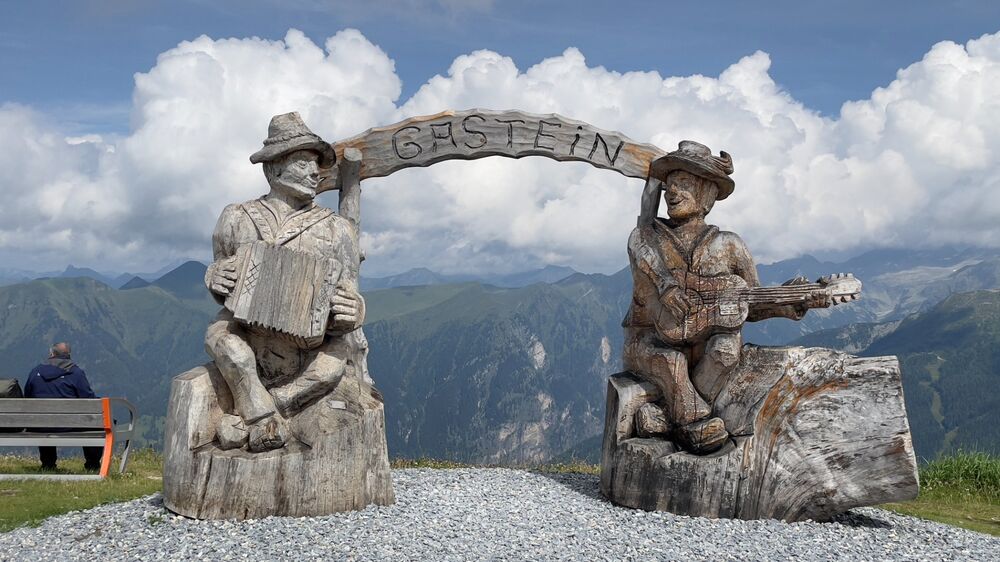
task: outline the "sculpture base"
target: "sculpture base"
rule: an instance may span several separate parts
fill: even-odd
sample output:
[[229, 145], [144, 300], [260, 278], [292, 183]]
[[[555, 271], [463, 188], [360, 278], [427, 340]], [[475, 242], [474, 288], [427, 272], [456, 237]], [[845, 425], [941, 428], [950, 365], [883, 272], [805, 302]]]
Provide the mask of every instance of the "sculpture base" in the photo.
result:
[[618, 505], [649, 510], [662, 510], [684, 515], [747, 519], [826, 520], [851, 508], [912, 499], [919, 492], [916, 462], [904, 407], [900, 372], [896, 357], [860, 358], [826, 349], [793, 347], [773, 348], [746, 345], [740, 363], [715, 401], [712, 414], [723, 419], [732, 437], [719, 451], [702, 456], [687, 453], [666, 439], [637, 437], [634, 418], [641, 405], [660, 399], [658, 388], [627, 371], [609, 378], [601, 473], [601, 493]]
[[210, 363], [187, 372], [173, 379], [165, 433], [165, 457], [163, 491], [165, 507], [179, 514], [200, 519], [252, 519], [270, 516], [315, 516], [364, 508], [368, 504], [389, 505], [395, 502], [388, 459], [382, 398], [372, 386], [353, 378], [344, 378], [334, 391], [306, 408], [288, 420], [292, 438], [283, 448], [263, 453], [251, 453], [244, 449], [222, 450], [218, 445], [216, 428], [223, 415], [232, 412], [232, 398], [219, 372]]

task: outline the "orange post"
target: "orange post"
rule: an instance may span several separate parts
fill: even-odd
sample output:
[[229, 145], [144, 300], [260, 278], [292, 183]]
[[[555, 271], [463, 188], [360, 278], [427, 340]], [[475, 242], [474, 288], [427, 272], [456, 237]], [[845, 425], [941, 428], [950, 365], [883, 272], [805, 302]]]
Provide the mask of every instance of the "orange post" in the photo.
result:
[[113, 423], [110, 402], [110, 398], [102, 398], [103, 417], [105, 436], [105, 443], [101, 463], [100, 473], [99, 474], [101, 478], [107, 478], [110, 466], [114, 440], [113, 435]]

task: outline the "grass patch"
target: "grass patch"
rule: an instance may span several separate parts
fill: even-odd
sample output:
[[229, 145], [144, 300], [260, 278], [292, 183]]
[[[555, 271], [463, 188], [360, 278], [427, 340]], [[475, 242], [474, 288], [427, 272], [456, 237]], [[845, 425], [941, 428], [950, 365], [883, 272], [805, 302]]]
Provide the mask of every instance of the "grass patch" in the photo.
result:
[[468, 464], [456, 461], [432, 459], [428, 458], [410, 459], [398, 458], [391, 460], [390, 464], [392, 469], [430, 468], [437, 469], [482, 468], [506, 468], [510, 469], [552, 473], [574, 473], [599, 474], [601, 466], [587, 463], [581, 460], [571, 460], [564, 462], [539, 465], [502, 465]]
[[412, 469], [421, 468], [444, 469], [471, 468], [476, 466], [455, 461], [432, 459], [428, 458], [410, 459], [398, 458], [390, 460], [390, 465], [392, 469]]
[[528, 469], [540, 472], [559, 473], [581, 473], [595, 475], [600, 475], [600, 465], [592, 464], [582, 460], [574, 459], [562, 462], [531, 467]]
[[[37, 526], [45, 519], [52, 516], [93, 507], [101, 504], [131, 500], [151, 494], [160, 490], [162, 486], [162, 456], [151, 450], [142, 450], [131, 453], [126, 473], [122, 475], [117, 474], [117, 458], [115, 458], [110, 477], [103, 480], [79, 481], [15, 480], [0, 482], [0, 532], [26, 525]], [[42, 473], [37, 459], [12, 456], [0, 456], [0, 473], [15, 474]], [[59, 459], [59, 468], [54, 474], [84, 474], [83, 457], [65, 457]]]
[[978, 452], [959, 452], [949, 456], [940, 458], [920, 468], [921, 490], [917, 499], [908, 502], [887, 504], [881, 507], [903, 514], [940, 522], [1000, 537], [1000, 457]]

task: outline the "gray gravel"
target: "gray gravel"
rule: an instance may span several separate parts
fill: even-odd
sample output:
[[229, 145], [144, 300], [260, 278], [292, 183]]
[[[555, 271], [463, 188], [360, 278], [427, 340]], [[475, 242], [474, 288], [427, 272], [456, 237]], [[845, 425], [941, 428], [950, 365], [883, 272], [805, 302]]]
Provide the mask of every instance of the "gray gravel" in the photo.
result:
[[0, 560], [317, 560], [716, 560], [1000, 560], [1000, 538], [869, 508], [855, 510], [832, 523], [713, 520], [619, 508], [599, 498], [597, 476], [574, 474], [542, 474], [508, 469], [410, 470], [393, 471], [397, 504], [390, 507], [369, 507], [363, 511], [311, 518], [268, 518], [243, 522], [190, 520], [165, 511], [159, 495], [51, 518], [38, 528], [22, 528], [0, 535]]

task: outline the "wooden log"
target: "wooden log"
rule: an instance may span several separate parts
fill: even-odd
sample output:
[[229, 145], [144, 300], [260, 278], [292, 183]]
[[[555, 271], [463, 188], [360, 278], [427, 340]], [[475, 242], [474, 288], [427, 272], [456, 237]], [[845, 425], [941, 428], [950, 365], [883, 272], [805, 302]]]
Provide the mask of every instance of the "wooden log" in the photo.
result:
[[659, 399], [657, 388], [627, 372], [612, 376], [609, 380], [601, 479], [601, 492], [616, 504], [649, 510], [664, 510], [685, 515], [749, 519], [774, 518], [788, 521], [825, 520], [854, 507], [913, 499], [919, 490], [916, 462], [905, 412], [899, 366], [895, 357], [860, 358], [827, 349], [794, 347], [772, 348], [748, 345], [743, 348], [741, 362], [714, 403], [713, 414], [722, 418], [733, 437], [720, 451], [704, 456], [687, 454], [665, 439], [637, 437], [634, 422], [642, 405]]
[[164, 502], [168, 509], [186, 516], [204, 519], [253, 519], [272, 515], [291, 516], [314, 516], [363, 508], [369, 504], [388, 505], [394, 502], [385, 436], [382, 398], [373, 387], [355, 378], [345, 379], [329, 394], [289, 419], [290, 430], [294, 438], [285, 447], [264, 453], [251, 453], [243, 449], [221, 450], [215, 430], [223, 416], [232, 413], [232, 398], [218, 370], [210, 363], [179, 375], [173, 380], [165, 433]]
[[347, 146], [343, 151], [343, 155], [339, 163], [341, 184], [338, 205], [338, 214], [354, 223], [356, 231], [360, 231], [360, 218], [361, 214], [360, 207], [361, 199], [360, 174], [363, 156], [360, 150]]
[[[452, 159], [470, 160], [491, 156], [517, 157], [540, 156], [562, 161], [581, 161], [597, 167], [616, 171], [628, 177], [646, 179], [651, 161], [667, 153], [656, 146], [638, 143], [619, 133], [603, 130], [583, 122], [552, 114], [531, 114], [517, 110], [499, 111], [472, 109], [461, 111], [445, 111], [434, 115], [414, 117], [389, 126], [373, 128], [359, 135], [333, 144], [339, 162], [344, 162], [345, 151], [352, 148], [362, 152], [359, 180], [386, 176], [404, 168], [429, 166], [435, 163]], [[334, 188], [345, 181], [331, 177], [319, 185], [318, 191]]]

